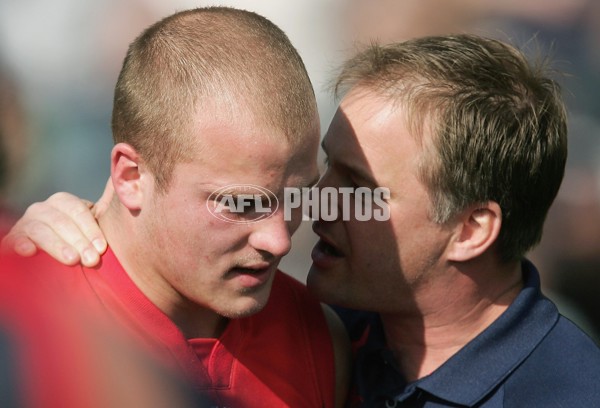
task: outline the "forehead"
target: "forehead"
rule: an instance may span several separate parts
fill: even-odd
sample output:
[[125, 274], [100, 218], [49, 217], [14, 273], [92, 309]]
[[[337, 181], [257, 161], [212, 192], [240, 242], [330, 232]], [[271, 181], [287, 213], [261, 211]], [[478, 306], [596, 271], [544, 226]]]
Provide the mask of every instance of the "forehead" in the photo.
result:
[[256, 119], [255, 115], [242, 107], [236, 110], [203, 109], [196, 117], [191, 135], [194, 142], [193, 163], [204, 178], [216, 184], [239, 183], [252, 183], [261, 185], [267, 182], [278, 183], [284, 182], [284, 179], [306, 173], [306, 178], [314, 177], [319, 136], [318, 125], [313, 129], [308, 129], [295, 141], [290, 141], [284, 132]]
[[342, 101], [326, 134], [323, 145], [330, 155], [339, 152], [349, 154], [355, 159], [361, 156], [368, 156], [372, 153], [381, 153], [388, 148], [395, 149], [409, 133], [400, 108], [394, 106], [384, 98], [364, 91], [351, 91]]
[[359, 166], [369, 172], [380, 183], [391, 183], [395, 175], [401, 172], [408, 171], [415, 172], [421, 149], [408, 124], [402, 105], [393, 103], [389, 99], [370, 92], [359, 90], [353, 90], [343, 99], [323, 142], [323, 146], [330, 159], [342, 162], [349, 162], [355, 167]]

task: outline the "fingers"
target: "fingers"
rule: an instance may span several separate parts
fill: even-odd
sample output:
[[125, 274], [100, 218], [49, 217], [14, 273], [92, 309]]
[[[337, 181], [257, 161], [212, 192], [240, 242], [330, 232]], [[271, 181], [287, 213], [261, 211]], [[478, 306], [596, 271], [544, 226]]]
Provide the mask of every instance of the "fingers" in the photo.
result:
[[7, 245], [18, 253], [26, 256], [35, 253], [35, 249], [31, 250], [33, 245], [43, 250], [62, 263], [70, 265], [79, 262], [86, 266], [94, 266], [100, 261], [100, 255], [107, 249], [107, 244], [99, 227], [89, 208], [88, 203], [68, 193], [57, 193], [44, 202], [34, 204], [28, 208], [24, 215], [15, 225], [3, 242], [1, 246]]
[[72, 265], [80, 262], [80, 255], [75, 249], [61, 238], [54, 230], [44, 223], [37, 220], [32, 220], [22, 219], [12, 229], [2, 242], [3, 250], [12, 249], [18, 254], [22, 256], [31, 256], [36, 253], [38, 247], [63, 264]]
[[34, 243], [25, 236], [13, 235], [8, 234], [2, 239], [1, 246], [1, 252], [4, 253], [13, 250], [21, 256], [26, 257], [33, 256], [37, 252], [37, 248]]
[[86, 266], [94, 266], [99, 262], [101, 254], [105, 252], [107, 247], [107, 243], [101, 230], [89, 207], [88, 203], [71, 194], [65, 193], [57, 193], [50, 197], [47, 202], [55, 211], [48, 210], [46, 219], [48, 224], [59, 236], [63, 240], [78, 252], [81, 262]]

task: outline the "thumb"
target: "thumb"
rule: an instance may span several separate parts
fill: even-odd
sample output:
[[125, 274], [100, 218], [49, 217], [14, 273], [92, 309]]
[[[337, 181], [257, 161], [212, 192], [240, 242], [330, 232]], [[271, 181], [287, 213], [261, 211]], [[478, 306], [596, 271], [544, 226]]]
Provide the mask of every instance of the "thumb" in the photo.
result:
[[102, 195], [98, 200], [91, 208], [92, 213], [97, 220], [101, 215], [105, 213], [109, 206], [114, 196], [114, 189], [111, 178], [109, 178], [105, 186], [104, 191]]

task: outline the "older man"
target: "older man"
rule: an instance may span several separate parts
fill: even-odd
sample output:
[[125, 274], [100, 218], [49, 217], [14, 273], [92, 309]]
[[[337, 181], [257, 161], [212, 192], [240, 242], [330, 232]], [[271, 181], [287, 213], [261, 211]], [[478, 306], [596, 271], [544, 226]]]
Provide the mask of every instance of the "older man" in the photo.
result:
[[307, 286], [324, 302], [377, 313], [360, 319], [355, 313], [342, 312], [358, 345], [356, 390], [365, 406], [500, 406], [507, 407], [594, 406], [600, 403], [600, 351], [584, 333], [557, 312], [556, 307], [541, 294], [538, 271], [523, 256], [540, 240], [545, 216], [561, 184], [567, 153], [567, 130], [565, 112], [557, 84], [546, 75], [543, 66], [531, 66], [520, 51], [502, 42], [466, 35], [416, 39], [398, 44], [371, 47], [345, 63], [336, 87], [345, 96], [323, 142], [329, 165], [320, 183], [324, 186], [386, 186], [391, 190], [389, 222], [315, 222], [314, 229], [320, 239], [314, 250]]

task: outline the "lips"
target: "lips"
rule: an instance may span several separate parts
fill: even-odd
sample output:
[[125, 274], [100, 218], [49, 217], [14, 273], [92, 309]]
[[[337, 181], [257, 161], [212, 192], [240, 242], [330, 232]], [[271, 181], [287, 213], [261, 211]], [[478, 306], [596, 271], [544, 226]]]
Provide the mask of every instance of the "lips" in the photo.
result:
[[339, 257], [343, 257], [343, 255], [340, 250], [339, 250], [333, 245], [327, 241], [322, 238], [317, 242], [316, 247], [321, 252], [325, 255], [328, 256]]
[[320, 239], [314, 247], [311, 253], [311, 257], [314, 265], [322, 269], [331, 267], [345, 257], [345, 255], [341, 249], [327, 236], [323, 233], [315, 223], [313, 226], [313, 231], [318, 235]]
[[269, 269], [272, 265], [271, 263], [267, 262], [262, 262], [253, 264], [245, 265], [241, 265], [235, 268], [234, 269], [246, 271], [248, 273], [259, 273], [262, 271]]
[[272, 274], [275, 269], [276, 265], [272, 263], [265, 262], [256, 264], [240, 266], [232, 268], [230, 272], [236, 280], [238, 280], [241, 286], [248, 288], [261, 286], [268, 282]]

